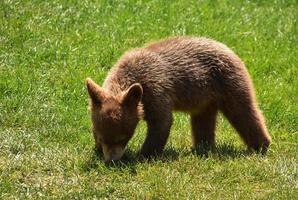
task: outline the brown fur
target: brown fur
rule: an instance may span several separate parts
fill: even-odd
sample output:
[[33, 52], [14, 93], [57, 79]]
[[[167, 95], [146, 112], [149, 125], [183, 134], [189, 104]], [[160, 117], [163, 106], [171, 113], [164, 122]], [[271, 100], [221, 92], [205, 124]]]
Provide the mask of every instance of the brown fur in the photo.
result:
[[210, 39], [190, 37], [178, 37], [168, 39], [137, 49], [127, 52], [115, 65], [109, 73], [102, 88], [95, 84], [91, 79], [87, 80], [88, 89], [92, 102], [91, 106], [94, 135], [98, 148], [101, 143], [115, 145], [121, 141], [123, 149], [132, 136], [139, 119], [143, 114], [148, 126], [148, 133], [140, 153], [145, 157], [162, 153], [168, 137], [172, 123], [172, 111], [175, 110], [190, 113], [193, 142], [193, 148], [202, 143], [213, 145], [215, 141], [215, 130], [216, 116], [219, 110], [223, 113], [240, 135], [249, 148], [266, 151], [271, 140], [266, 128], [263, 117], [256, 103], [252, 82], [246, 69], [239, 57], [223, 44]]

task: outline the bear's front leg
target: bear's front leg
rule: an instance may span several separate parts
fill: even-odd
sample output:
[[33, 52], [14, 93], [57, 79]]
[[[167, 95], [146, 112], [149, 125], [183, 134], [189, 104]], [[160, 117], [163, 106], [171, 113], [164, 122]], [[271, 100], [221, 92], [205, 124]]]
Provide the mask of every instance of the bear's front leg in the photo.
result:
[[161, 113], [161, 112], [151, 115], [156, 117], [149, 119], [145, 119], [147, 120], [148, 132], [144, 143], [142, 146], [140, 154], [144, 157], [146, 158], [159, 155], [163, 152], [164, 147], [167, 141], [172, 123], [172, 114], [170, 110], [169, 112], [165, 112]]

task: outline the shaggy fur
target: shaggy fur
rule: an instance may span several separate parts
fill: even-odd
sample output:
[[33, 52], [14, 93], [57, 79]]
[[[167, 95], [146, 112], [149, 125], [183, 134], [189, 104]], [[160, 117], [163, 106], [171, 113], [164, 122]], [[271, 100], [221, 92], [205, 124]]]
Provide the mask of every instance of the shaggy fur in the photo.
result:
[[143, 114], [148, 126], [148, 132], [140, 153], [145, 157], [162, 153], [170, 132], [172, 121], [172, 110], [190, 113], [191, 119], [193, 148], [202, 143], [213, 145], [215, 141], [215, 126], [217, 114], [220, 110], [237, 131], [248, 147], [258, 151], [266, 151], [271, 140], [266, 128], [263, 117], [256, 103], [252, 82], [246, 69], [239, 57], [223, 44], [210, 39], [191, 37], [176, 37], [150, 44], [143, 48], [135, 49], [122, 56], [109, 73], [102, 88], [95, 84], [91, 79], [87, 79], [88, 90], [91, 98], [92, 117], [95, 140], [98, 148], [104, 143], [108, 146], [118, 144], [121, 139], [123, 149], [132, 136], [139, 119]]

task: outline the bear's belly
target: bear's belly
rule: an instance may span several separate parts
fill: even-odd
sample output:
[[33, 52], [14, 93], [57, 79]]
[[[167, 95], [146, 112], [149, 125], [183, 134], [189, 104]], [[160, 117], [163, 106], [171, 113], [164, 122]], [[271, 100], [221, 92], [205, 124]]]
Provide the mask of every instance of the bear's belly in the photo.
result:
[[180, 101], [179, 100], [174, 102], [173, 110], [175, 111], [184, 112], [192, 114], [201, 112], [201, 110], [202, 110], [211, 103], [210, 100], [208, 100], [203, 98], [201, 99], [196, 99], [188, 100], [182, 99], [184, 100]]

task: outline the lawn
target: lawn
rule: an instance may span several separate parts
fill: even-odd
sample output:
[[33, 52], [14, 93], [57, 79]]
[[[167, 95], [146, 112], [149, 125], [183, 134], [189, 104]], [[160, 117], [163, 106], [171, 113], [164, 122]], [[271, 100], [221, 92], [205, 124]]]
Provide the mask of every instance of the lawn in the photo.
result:
[[[26, 198], [39, 199], [152, 199], [298, 199], [298, 4], [297, 0], [279, 0], [269, 1], [263, 0], [241, 1], [236, 0], [188, 1], [181, 0], [175, 1], [144, 1], [130, 0], [120, 1], [55, 0], [51, 1], [33, 0], [0, 0], [0, 199], [22, 199]], [[175, 120], [164, 155], [160, 158], [153, 161], [139, 161], [136, 156], [146, 132], [146, 123], [140, 122], [135, 135], [129, 144], [126, 156], [126, 161], [118, 165], [106, 166], [94, 148], [85, 82], [85, 77], [91, 77], [98, 82], [102, 83], [109, 69], [126, 50], [141, 46], [145, 43], [174, 35], [190, 35], [210, 37], [226, 44], [243, 59], [253, 80], [260, 107], [264, 113], [273, 142], [267, 155], [249, 154], [240, 138], [223, 117], [218, 116], [217, 135], [217, 147], [211, 151], [190, 152], [191, 142], [189, 120], [187, 114], [175, 113]]]

